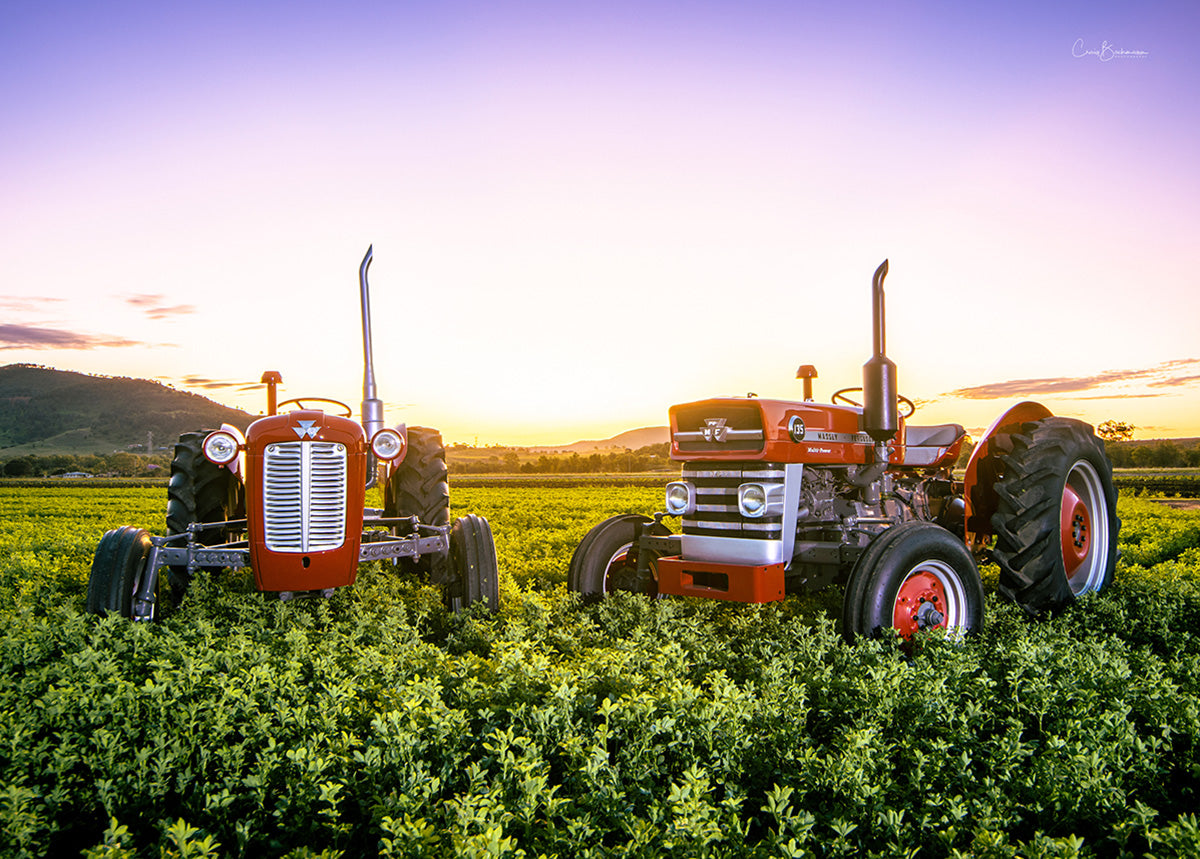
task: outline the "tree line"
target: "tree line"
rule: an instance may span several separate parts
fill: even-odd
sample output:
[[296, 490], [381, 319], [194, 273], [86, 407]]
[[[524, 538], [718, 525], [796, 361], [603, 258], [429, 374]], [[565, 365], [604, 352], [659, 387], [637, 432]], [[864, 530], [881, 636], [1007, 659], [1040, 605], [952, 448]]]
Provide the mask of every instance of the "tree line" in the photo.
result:
[[629, 473], [674, 469], [678, 466], [668, 458], [669, 444], [665, 442], [639, 448], [635, 450], [598, 452], [586, 455], [573, 452], [569, 454], [539, 454], [536, 459], [522, 456], [517, 450], [509, 449], [501, 455], [492, 455], [483, 460], [463, 461], [449, 460], [448, 469], [451, 474], [493, 474], [497, 473], [546, 474]]
[[146, 455], [120, 451], [108, 455], [88, 454], [76, 455], [72, 454], [28, 455], [12, 458], [0, 464], [0, 473], [7, 477], [30, 477], [41, 478], [61, 476], [66, 474], [81, 473], [97, 476], [148, 477], [169, 474], [171, 457], [165, 454]]

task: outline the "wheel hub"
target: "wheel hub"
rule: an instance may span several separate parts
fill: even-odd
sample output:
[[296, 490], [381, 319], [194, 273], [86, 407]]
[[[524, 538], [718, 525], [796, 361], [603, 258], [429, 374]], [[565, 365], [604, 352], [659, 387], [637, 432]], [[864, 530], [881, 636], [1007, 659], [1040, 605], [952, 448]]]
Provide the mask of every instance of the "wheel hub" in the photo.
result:
[[1090, 551], [1092, 526], [1089, 510], [1081, 497], [1068, 485], [1064, 489], [1061, 507], [1060, 529], [1064, 567], [1068, 578], [1084, 563]]
[[905, 639], [909, 639], [918, 631], [946, 626], [945, 612], [947, 604], [945, 587], [936, 576], [929, 572], [919, 571], [905, 579], [898, 591], [893, 616], [893, 626]]

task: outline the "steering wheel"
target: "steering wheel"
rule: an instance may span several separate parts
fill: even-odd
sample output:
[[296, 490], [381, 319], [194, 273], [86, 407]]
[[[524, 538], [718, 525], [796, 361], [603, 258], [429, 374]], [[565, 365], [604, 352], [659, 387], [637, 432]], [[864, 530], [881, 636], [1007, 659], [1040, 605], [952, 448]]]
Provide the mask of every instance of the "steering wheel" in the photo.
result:
[[[855, 392], [863, 392], [861, 387], [842, 388], [832, 395], [831, 400], [834, 404], [843, 403], [856, 407], [863, 408], [862, 403], [850, 398], [847, 394]], [[914, 403], [908, 398], [902, 395], [897, 395], [898, 402], [907, 408], [900, 411], [900, 417], [907, 419], [915, 413], [916, 407]]]
[[278, 403], [276, 407], [277, 411], [282, 410], [284, 406], [294, 404], [299, 409], [305, 409], [310, 408], [308, 404], [317, 403], [322, 403], [338, 407], [337, 415], [348, 418], [353, 414], [351, 407], [346, 404], [336, 400], [320, 397], [304, 397], [302, 398], [293, 398]]

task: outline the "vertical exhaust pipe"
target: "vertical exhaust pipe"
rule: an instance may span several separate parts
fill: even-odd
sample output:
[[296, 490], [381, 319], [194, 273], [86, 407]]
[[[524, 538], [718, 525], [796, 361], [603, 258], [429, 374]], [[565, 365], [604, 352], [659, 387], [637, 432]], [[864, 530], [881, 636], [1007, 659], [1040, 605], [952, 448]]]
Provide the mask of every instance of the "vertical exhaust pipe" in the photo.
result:
[[898, 403], [898, 389], [895, 364], [885, 356], [885, 300], [883, 283], [889, 269], [886, 258], [874, 273], [872, 284], [874, 355], [863, 367], [864, 410], [863, 416], [864, 430], [876, 443], [876, 461], [887, 461], [886, 442], [894, 437], [899, 430]]
[[[377, 396], [374, 372], [367, 273], [373, 258], [373, 245], [368, 247], [359, 269], [363, 332], [364, 374], [363, 399], [361, 409], [362, 424], [366, 434], [368, 443], [384, 427], [383, 404]], [[374, 465], [375, 461], [372, 453], [370, 461], [368, 487], [374, 485], [376, 478]]]

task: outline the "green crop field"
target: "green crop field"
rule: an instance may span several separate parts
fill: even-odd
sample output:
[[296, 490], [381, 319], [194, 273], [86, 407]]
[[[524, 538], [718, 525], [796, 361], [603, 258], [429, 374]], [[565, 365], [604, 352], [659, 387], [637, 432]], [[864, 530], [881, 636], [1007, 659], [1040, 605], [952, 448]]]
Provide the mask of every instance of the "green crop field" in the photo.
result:
[[613, 513], [659, 509], [660, 487], [495, 486], [452, 488], [453, 516], [477, 511], [494, 524], [501, 566], [502, 612], [447, 615], [435, 590], [381, 565], [363, 567], [357, 583], [326, 600], [277, 602], [254, 591], [248, 570], [197, 579], [181, 607], [154, 626], [83, 613], [92, 550], [105, 529], [127, 523], [162, 532], [165, 502], [162, 488], [0, 487], [0, 856], [270, 856], [1173, 856], [1200, 855], [1200, 510], [1175, 510], [1138, 497], [1120, 501], [1122, 557], [1115, 587], [1037, 623], [989, 593], [984, 631], [960, 647], [929, 637], [907, 652], [890, 640], [844, 645], [837, 632], [837, 593], [763, 606], [625, 598], [585, 606], [565, 592], [566, 567], [574, 546], [592, 524]]

